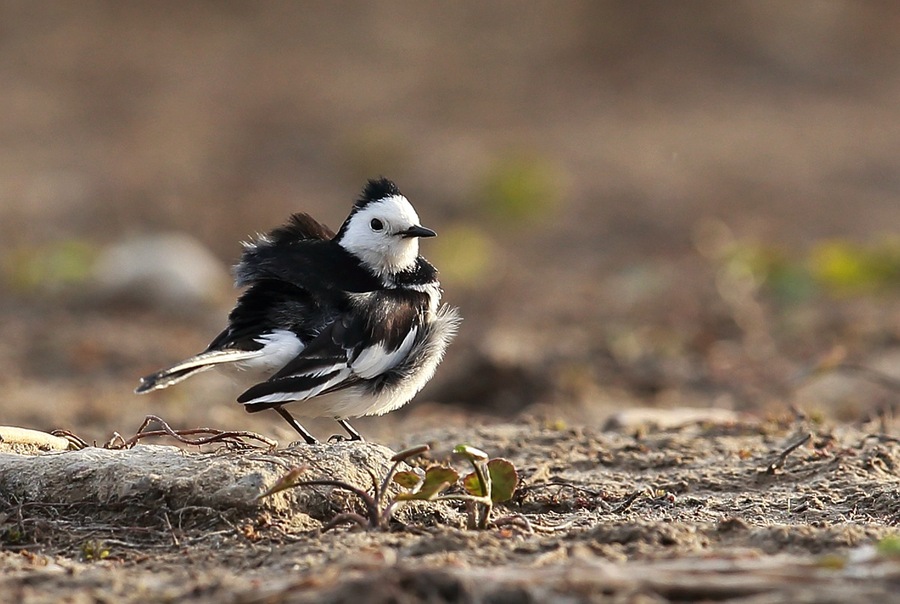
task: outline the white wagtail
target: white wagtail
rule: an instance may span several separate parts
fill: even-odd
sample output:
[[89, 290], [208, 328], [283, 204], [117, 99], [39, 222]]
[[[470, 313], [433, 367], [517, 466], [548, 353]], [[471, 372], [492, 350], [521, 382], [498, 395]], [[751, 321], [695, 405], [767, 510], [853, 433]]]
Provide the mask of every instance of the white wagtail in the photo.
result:
[[418, 238], [435, 236], [436, 232], [422, 226], [414, 209], [392, 181], [383, 178], [369, 181], [337, 234], [305, 213], [293, 214], [287, 224], [247, 244], [234, 270], [236, 286], [246, 287], [229, 316], [228, 325], [201, 354], [141, 379], [137, 394], [167, 387], [212, 367], [234, 367], [255, 374], [258, 382], [237, 398], [249, 413], [274, 408], [310, 445], [318, 441], [282, 406], [293, 401], [299, 416], [335, 418], [354, 441], [362, 438], [347, 422], [348, 418], [384, 414], [404, 405], [431, 379], [460, 323], [456, 308], [438, 304], [442, 295], [435, 268], [419, 254]]

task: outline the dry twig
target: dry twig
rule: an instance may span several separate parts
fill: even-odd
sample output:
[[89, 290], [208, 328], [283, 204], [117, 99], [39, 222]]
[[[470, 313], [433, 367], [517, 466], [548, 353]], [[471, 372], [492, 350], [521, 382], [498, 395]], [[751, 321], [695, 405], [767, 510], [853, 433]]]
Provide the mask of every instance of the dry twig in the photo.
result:
[[621, 513], [628, 509], [643, 493], [643, 491], [635, 491], [621, 504], [612, 510], [611, 509], [612, 513]]
[[[163, 420], [157, 416], [148, 414], [132, 438], [125, 439], [117, 433], [103, 446], [108, 449], [122, 449], [131, 448], [141, 440], [148, 437], [169, 436], [181, 443], [194, 446], [216, 443], [220, 443], [236, 447], [255, 447], [249, 441], [256, 441], [264, 444], [266, 448], [276, 448], [277, 441], [249, 431], [226, 431], [209, 428], [199, 428], [183, 430], [174, 430]], [[152, 422], [156, 422], [161, 426], [161, 430], [145, 430]], [[208, 436], [192, 439], [186, 437], [205, 433]]]
[[812, 437], [812, 433], [807, 433], [804, 437], [790, 445], [780, 453], [778, 457], [766, 468], [766, 474], [773, 474], [778, 470], [782, 469], [788, 456], [789, 455], [798, 448], [808, 442]]

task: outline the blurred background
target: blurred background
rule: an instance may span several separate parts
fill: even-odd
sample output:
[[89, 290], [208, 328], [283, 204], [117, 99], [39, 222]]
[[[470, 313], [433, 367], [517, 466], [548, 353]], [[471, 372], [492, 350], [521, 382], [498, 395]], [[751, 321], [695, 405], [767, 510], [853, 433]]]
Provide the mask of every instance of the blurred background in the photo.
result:
[[[524, 415], [555, 423], [601, 425], [612, 412], [631, 407], [700, 407], [776, 416], [795, 406], [808, 413], [859, 422], [890, 413], [900, 396], [896, 382], [867, 380], [861, 370], [900, 378], [900, 4], [874, 1], [697, 1], [297, 2], [181, 1], [44, 3], [4, 0], [0, 13], [0, 424], [69, 429], [89, 440], [132, 433], [146, 414], [159, 414], [177, 428], [253, 429], [288, 441], [293, 435], [275, 414], [248, 415], [233, 401], [239, 392], [226, 378], [210, 372], [167, 390], [140, 397], [131, 394], [140, 376], [200, 351], [220, 331], [236, 295], [228, 274], [243, 241], [303, 210], [337, 228], [367, 178], [383, 174], [395, 180], [439, 238], [423, 242], [423, 253], [441, 269], [446, 301], [462, 308], [464, 326], [433, 383], [408, 408], [384, 418], [354, 423], [367, 436], [391, 444], [405, 431], [450, 422], [474, 424]], [[309, 427], [324, 438], [337, 426], [312, 422]]]

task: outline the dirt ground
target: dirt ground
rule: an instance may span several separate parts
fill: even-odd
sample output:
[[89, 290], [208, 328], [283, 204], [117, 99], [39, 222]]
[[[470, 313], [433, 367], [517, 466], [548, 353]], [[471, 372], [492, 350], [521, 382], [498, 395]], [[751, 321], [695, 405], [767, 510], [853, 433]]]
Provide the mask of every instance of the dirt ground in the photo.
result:
[[[675, 428], [631, 427], [627, 432], [548, 426], [538, 420], [465, 429], [440, 429], [410, 436], [411, 441], [433, 446], [422, 465], [448, 461], [450, 445], [471, 441], [515, 463], [522, 479], [512, 501], [494, 511], [495, 519], [515, 514], [530, 520], [533, 531], [513, 523], [482, 531], [466, 530], [461, 509], [442, 503], [422, 503], [380, 532], [340, 527], [321, 533], [321, 525], [337, 512], [360, 508], [344, 497], [310, 526], [298, 525], [290, 511], [207, 510], [191, 519], [160, 502], [109, 499], [76, 506], [34, 501], [21, 502], [4, 521], [3, 592], [19, 602], [136, 602], [193, 600], [215, 602], [392, 602], [607, 601], [640, 602], [670, 601], [799, 602], [896, 601], [900, 579], [900, 556], [896, 541], [900, 504], [900, 440], [857, 428], [825, 426], [797, 419], [790, 421], [691, 422]], [[232, 456], [261, 456], [255, 451], [227, 453]]]
[[[890, 2], [694, 2], [364, 3], [82, 2], [76, 7], [12, 0], [0, 8], [0, 425], [68, 431], [100, 446], [155, 413], [177, 429], [200, 427], [257, 432], [286, 446], [295, 435], [273, 414], [244, 414], [233, 383], [210, 372], [151, 396], [131, 395], [139, 377], [202, 350], [222, 327], [235, 296], [227, 274], [244, 240], [304, 210], [337, 227], [366, 178], [382, 174], [394, 178], [438, 237], [422, 247], [440, 271], [446, 301], [459, 307], [465, 323], [432, 383], [404, 410], [353, 423], [370, 441], [396, 449], [427, 441], [430, 461], [445, 461], [458, 442], [513, 461], [523, 480], [515, 498], [500, 510], [559, 530], [529, 532], [515, 525], [471, 532], [453, 506], [416, 507], [383, 532], [319, 528], [352, 502], [339, 498], [316, 516], [250, 508], [187, 512], [184, 502], [61, 501], [0, 491], [0, 593], [25, 602], [266, 601], [598, 601], [885, 602], [898, 598], [900, 324], [900, 7]], [[148, 268], [162, 268], [163, 285], [127, 276]], [[335, 429], [331, 420], [311, 420], [307, 427], [324, 439]], [[123, 248], [133, 250], [125, 269], [111, 262]], [[188, 447], [186, 456], [223, 455]], [[226, 455], [266, 458], [257, 450]]]

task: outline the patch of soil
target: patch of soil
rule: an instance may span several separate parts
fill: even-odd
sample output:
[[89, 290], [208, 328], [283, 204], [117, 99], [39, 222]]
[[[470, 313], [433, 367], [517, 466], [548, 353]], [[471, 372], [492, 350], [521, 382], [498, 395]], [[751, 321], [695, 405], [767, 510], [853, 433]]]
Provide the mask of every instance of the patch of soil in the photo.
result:
[[[0, 589], [24, 602], [55, 601], [74, 594], [88, 602], [97, 596], [127, 603], [191, 598], [199, 601], [338, 602], [357, 600], [366, 593], [366, 601], [543, 601], [564, 596], [577, 600], [644, 598], [643, 602], [710, 598], [719, 601], [845, 601], [894, 597], [900, 576], [900, 561], [888, 547], [900, 521], [900, 441], [845, 425], [825, 427], [798, 420], [788, 422], [693, 423], [663, 430], [633, 429], [631, 433], [554, 427], [535, 421], [465, 429], [442, 428], [409, 436], [409, 442], [426, 442], [433, 447], [421, 464], [450, 461], [449, 451], [458, 442], [469, 442], [514, 462], [522, 479], [513, 500], [496, 514], [522, 514], [538, 529], [532, 532], [511, 524], [485, 531], [464, 530], [461, 511], [425, 503], [398, 517], [389, 530], [369, 532], [341, 527], [321, 533], [326, 517], [315, 519], [316, 527], [292, 522], [293, 511], [233, 507], [210, 513], [205, 524], [162, 527], [158, 516], [143, 526], [134, 521], [111, 530], [62, 504], [16, 505], [2, 515], [3, 544]], [[358, 505], [346, 498], [336, 499], [331, 515]], [[232, 452], [227, 457], [280, 455], [284, 453]], [[210, 454], [185, 452], [188, 459]]]

